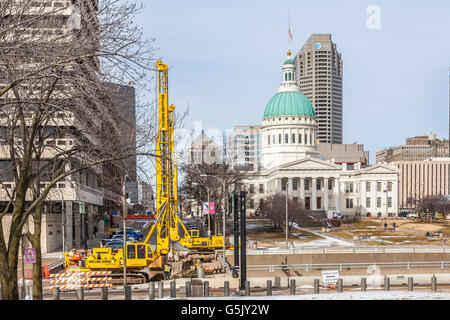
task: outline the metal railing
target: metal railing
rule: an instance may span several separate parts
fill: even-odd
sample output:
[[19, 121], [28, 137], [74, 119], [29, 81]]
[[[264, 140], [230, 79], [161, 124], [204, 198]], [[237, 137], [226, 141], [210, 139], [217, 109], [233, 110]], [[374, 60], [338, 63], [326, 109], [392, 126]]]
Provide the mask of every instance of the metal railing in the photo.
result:
[[251, 265], [246, 267], [247, 271], [265, 271], [274, 272], [279, 270], [283, 271], [298, 270], [307, 271], [336, 269], [340, 270], [347, 269], [365, 269], [373, 267], [384, 268], [404, 268], [408, 269], [412, 268], [435, 267], [441, 268], [450, 267], [450, 261], [441, 261], [419, 262], [409, 261], [411, 262], [393, 262], [359, 263], [341, 263], [319, 264], [292, 264], [284, 265], [286, 264], [274, 265]]
[[326, 247], [328, 248], [303, 248], [289, 249], [267, 250], [260, 249], [258, 250], [247, 250], [247, 255], [267, 255], [290, 254], [310, 254], [347, 253], [351, 254], [366, 253], [450, 253], [450, 247], [393, 247], [382, 247], [384, 248], [376, 247], [366, 247], [334, 248]]

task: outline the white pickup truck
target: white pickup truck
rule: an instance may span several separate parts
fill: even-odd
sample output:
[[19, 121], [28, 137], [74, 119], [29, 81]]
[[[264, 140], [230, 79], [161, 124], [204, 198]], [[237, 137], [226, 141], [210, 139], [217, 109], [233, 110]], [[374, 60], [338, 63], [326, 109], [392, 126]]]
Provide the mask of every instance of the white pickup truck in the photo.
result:
[[416, 219], [420, 217], [418, 213], [416, 212], [412, 212], [414, 213], [409, 213], [407, 216], [408, 219]]

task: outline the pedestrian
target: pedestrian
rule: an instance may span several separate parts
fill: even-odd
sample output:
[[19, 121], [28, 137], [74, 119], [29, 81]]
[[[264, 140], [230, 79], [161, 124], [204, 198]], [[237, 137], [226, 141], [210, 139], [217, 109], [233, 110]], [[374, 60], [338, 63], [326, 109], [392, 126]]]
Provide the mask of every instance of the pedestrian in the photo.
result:
[[393, 231], [397, 230], [396, 229], [396, 223], [393, 223]]
[[169, 280], [170, 278], [171, 266], [168, 264], [166, 264], [164, 268], [164, 278], [165, 280]]
[[385, 221], [384, 226], [384, 230], [386, 230], [388, 225]]
[[93, 234], [95, 239], [97, 232], [97, 227], [94, 225], [93, 230]]

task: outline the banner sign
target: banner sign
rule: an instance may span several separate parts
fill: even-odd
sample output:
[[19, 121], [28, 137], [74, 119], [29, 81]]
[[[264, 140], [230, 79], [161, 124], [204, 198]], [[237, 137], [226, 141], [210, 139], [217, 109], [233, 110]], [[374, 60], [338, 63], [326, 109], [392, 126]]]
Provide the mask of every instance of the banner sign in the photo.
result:
[[36, 263], [36, 250], [33, 248], [26, 248], [25, 247], [24, 252], [25, 263]]
[[209, 213], [211, 214], [215, 214], [215, 204], [214, 202], [210, 202], [209, 205]]
[[208, 202], [203, 202], [203, 213], [206, 213], [204, 214], [208, 213], [209, 207]]

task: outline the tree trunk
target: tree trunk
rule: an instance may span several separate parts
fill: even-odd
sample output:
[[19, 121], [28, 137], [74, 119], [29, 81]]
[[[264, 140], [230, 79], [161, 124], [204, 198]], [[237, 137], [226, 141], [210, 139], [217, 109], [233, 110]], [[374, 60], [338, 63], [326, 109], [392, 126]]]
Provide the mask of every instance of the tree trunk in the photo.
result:
[[41, 202], [36, 208], [34, 216], [34, 233], [32, 237], [32, 246], [36, 251], [36, 262], [33, 266], [33, 300], [42, 300], [43, 296], [42, 285], [42, 263], [41, 240], [40, 242], [41, 234], [42, 208], [43, 203]]

